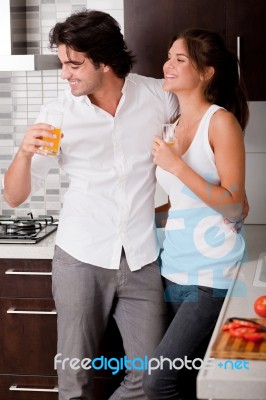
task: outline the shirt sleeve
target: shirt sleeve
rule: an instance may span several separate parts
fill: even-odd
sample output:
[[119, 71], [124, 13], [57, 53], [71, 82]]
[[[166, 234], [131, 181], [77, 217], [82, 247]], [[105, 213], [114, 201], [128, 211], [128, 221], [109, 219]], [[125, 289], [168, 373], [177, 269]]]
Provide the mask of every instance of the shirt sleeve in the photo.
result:
[[180, 108], [178, 99], [176, 95], [170, 92], [165, 91], [165, 105], [166, 109], [165, 110], [166, 118], [165, 120], [170, 122], [170, 123], [174, 122], [177, 118], [180, 112]]
[[45, 180], [51, 168], [59, 167], [58, 166], [57, 157], [52, 156], [48, 156], [34, 155], [33, 160], [32, 158], [31, 175], [31, 194], [29, 195], [32, 195], [40, 189], [44, 187], [45, 184]]

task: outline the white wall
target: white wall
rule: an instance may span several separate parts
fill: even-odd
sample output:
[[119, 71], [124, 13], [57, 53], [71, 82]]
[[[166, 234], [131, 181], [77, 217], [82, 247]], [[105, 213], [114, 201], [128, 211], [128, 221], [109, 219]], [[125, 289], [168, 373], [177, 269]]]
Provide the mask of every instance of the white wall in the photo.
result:
[[250, 206], [250, 210], [249, 215], [246, 220], [246, 223], [251, 224], [266, 224], [266, 102], [250, 102], [250, 120], [246, 132], [245, 142], [246, 146], [246, 190]]

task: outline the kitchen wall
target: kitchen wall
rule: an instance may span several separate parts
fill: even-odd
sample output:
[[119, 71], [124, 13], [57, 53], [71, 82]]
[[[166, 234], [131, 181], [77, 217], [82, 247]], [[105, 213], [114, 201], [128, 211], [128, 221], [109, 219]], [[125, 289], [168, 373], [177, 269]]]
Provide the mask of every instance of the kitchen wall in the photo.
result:
[[[60, 78], [60, 71], [52, 71], [16, 72], [0, 72], [0, 167], [1, 181], [3, 175], [17, 151], [28, 125], [33, 123], [38, 114], [40, 105], [56, 97], [65, 89], [66, 85]], [[52, 26], [58, 21], [63, 20], [72, 12], [86, 8], [95, 9], [101, 9], [109, 13], [119, 21], [123, 31], [123, 0], [27, 0], [27, 41], [31, 42], [32, 51], [38, 53], [40, 47], [42, 55], [49, 53], [48, 46], [48, 34]], [[15, 209], [9, 207], [1, 195], [0, 204], [0, 214], [11, 215], [25, 215], [32, 210], [34, 215], [45, 214], [58, 215], [61, 207], [62, 198], [68, 186], [68, 177], [56, 167], [48, 175], [44, 189], [30, 197], [26, 203]]]
[[[33, 123], [38, 113], [40, 105], [55, 97], [65, 89], [65, 84], [60, 78], [60, 71], [36, 71], [34, 72], [0, 72], [0, 173], [3, 174], [16, 152], [24, 134], [27, 125]], [[251, 116], [246, 133], [247, 169], [246, 189], [251, 208], [246, 223], [266, 224], [266, 128], [266, 102], [253, 102], [250, 104]], [[55, 22], [64, 19], [73, 11], [85, 8], [101, 9], [109, 13], [118, 20], [123, 32], [124, 28], [123, 13], [123, 0], [27, 0], [27, 9], [28, 39], [32, 44], [32, 48], [36, 50], [41, 47], [41, 53], [48, 53], [47, 43], [48, 33]], [[35, 215], [46, 214], [58, 215], [61, 205], [62, 197], [68, 186], [68, 177], [58, 169], [53, 169], [48, 176], [44, 190], [39, 191], [24, 204], [16, 209], [10, 209], [1, 196], [0, 207], [0, 214], [23, 215], [31, 210]], [[168, 198], [158, 185], [156, 193], [156, 205], [163, 204]]]

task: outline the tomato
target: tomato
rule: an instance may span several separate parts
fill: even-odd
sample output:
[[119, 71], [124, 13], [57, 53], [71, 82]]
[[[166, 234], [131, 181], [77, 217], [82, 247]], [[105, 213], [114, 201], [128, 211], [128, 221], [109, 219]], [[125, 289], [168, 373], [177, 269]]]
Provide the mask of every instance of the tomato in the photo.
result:
[[247, 333], [243, 335], [243, 338], [248, 341], [257, 342], [263, 341], [264, 339], [264, 334], [262, 333], [255, 332], [253, 333]]
[[259, 326], [251, 321], [242, 320], [234, 319], [232, 323], [234, 325], [235, 323], [235, 327], [248, 327], [253, 328], [257, 330], [259, 329]]
[[266, 318], [266, 295], [263, 295], [256, 299], [254, 303], [254, 310], [258, 316], [262, 317]]
[[230, 332], [230, 336], [238, 338], [242, 338], [244, 335], [249, 334], [254, 334], [256, 331], [256, 329], [247, 327], [237, 327], [239, 328], [230, 329], [229, 334]]
[[[222, 328], [223, 331], [228, 331], [236, 327], [233, 323], [226, 323], [228, 324], [224, 324]], [[239, 324], [238, 327], [240, 326]]]

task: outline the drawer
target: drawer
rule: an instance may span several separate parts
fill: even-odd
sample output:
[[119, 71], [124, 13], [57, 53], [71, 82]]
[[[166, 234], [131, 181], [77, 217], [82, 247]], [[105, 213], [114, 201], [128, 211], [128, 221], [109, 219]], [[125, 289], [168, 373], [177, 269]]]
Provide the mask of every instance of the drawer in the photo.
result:
[[56, 355], [57, 331], [56, 323], [57, 317], [53, 300], [41, 299], [2, 299], [0, 301], [0, 315], [1, 321], [0, 340], [1, 346], [0, 369], [0, 373], [15, 374], [27, 374], [31, 375], [35, 374], [46, 375], [56, 374], [53, 363], [54, 357]]
[[43, 400], [58, 400], [57, 377], [55, 376], [25, 376], [7, 375], [1, 376], [0, 374], [0, 386], [1, 400]]
[[36, 297], [41, 298], [52, 298], [51, 285], [52, 264], [51, 260], [35, 259], [28, 260], [14, 259], [0, 259], [0, 297], [21, 297], [32, 298]]
[[[4, 375], [0, 376], [0, 386], [1, 400], [52, 400], [57, 400], [58, 396], [57, 377], [51, 376], [42, 376]], [[95, 378], [94, 385], [95, 398], [98, 400], [108, 400], [117, 387], [119, 386], [120, 382], [117, 377], [113, 378]]]

